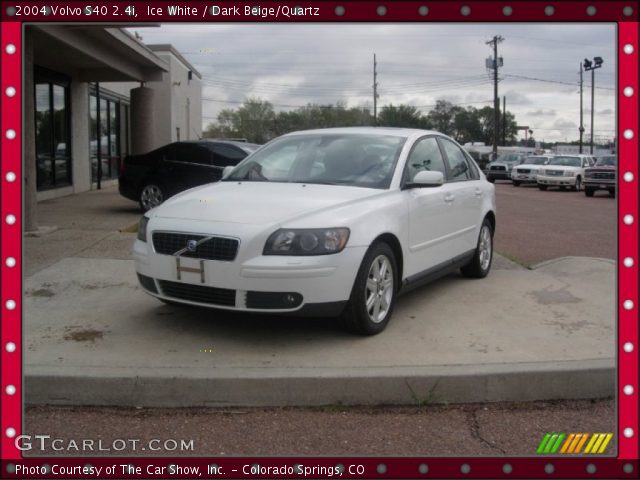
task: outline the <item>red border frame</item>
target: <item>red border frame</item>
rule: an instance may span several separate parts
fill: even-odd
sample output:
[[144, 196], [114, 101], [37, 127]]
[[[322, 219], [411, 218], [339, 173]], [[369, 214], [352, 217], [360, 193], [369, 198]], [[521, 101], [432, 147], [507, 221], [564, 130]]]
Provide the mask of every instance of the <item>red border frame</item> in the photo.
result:
[[[492, 1], [443, 2], [381, 1], [304, 2], [304, 6], [320, 6], [320, 17], [276, 20], [281, 21], [361, 22], [365, 21], [408, 22], [531, 22], [616, 22], [618, 26], [618, 130], [620, 165], [618, 204], [618, 452], [617, 458], [560, 458], [556, 457], [504, 458], [312, 458], [217, 458], [214, 462], [228, 471], [235, 467], [240, 473], [244, 464], [277, 465], [302, 463], [312, 459], [314, 465], [327, 466], [361, 464], [366, 468], [364, 475], [343, 475], [349, 478], [538, 478], [543, 477], [566, 478], [636, 478], [638, 474], [638, 259], [638, 57], [638, 22], [623, 14], [623, 7], [633, 7], [633, 15], [638, 15], [639, 1], [624, 2]], [[1, 259], [1, 301], [2, 323], [0, 333], [2, 367], [0, 373], [2, 478], [17, 478], [16, 474], [7, 474], [7, 466], [17, 462], [31, 466], [53, 464], [73, 466], [86, 464], [86, 460], [76, 458], [24, 459], [5, 432], [12, 427], [19, 436], [22, 426], [22, 341], [21, 337], [22, 293], [22, 229], [21, 200], [22, 196], [21, 127], [22, 84], [21, 71], [23, 21], [114, 22], [130, 21], [129, 17], [101, 16], [23, 16], [20, 21], [6, 14], [7, 3], [2, 3], [1, 62], [2, 66], [0, 163]], [[149, 2], [132, 1], [120, 6], [133, 5], [139, 14], [134, 21], [183, 22], [196, 19], [175, 16], [149, 17], [144, 13]], [[155, 465], [200, 465], [204, 471], [211, 458], [153, 459]], [[125, 463], [145, 467], [147, 458], [111, 458], [91, 458], [91, 464], [105, 466]], [[263, 7], [294, 6], [303, 2], [242, 2], [239, 6], [259, 4]], [[212, 2], [153, 2], [155, 6], [186, 4], [199, 8], [210, 6]], [[216, 21], [253, 22], [271, 20], [256, 18], [216, 18]], [[46, 2], [52, 6], [83, 7], [87, 2], [55, 2]], [[106, 478], [144, 478], [146, 474], [125, 476], [118, 474]], [[429, 7], [428, 15], [422, 17], [417, 10], [422, 5]], [[17, 93], [11, 98], [5, 93], [8, 86], [14, 87]], [[384, 17], [377, 14], [377, 8], [383, 4], [387, 9]], [[629, 98], [623, 94], [624, 87], [633, 87], [633, 93]], [[9, 396], [5, 390], [8, 385], [15, 385], [16, 392]], [[622, 389], [627, 385], [633, 386], [634, 392], [627, 396]], [[10, 226], [6, 221], [7, 215], [15, 215], [16, 222]], [[5, 263], [10, 256], [17, 260], [12, 269]], [[428, 474], [419, 474], [420, 464], [428, 465]], [[627, 299], [633, 302], [632, 310], [626, 310], [623, 305]], [[472, 8], [467, 16], [460, 13], [463, 5]], [[15, 139], [6, 138], [7, 129], [14, 129]], [[598, 9], [595, 15], [587, 14], [587, 5]], [[633, 266], [624, 266], [624, 258], [633, 258]], [[460, 472], [464, 463], [471, 468], [467, 475]], [[15, 45], [15, 53], [9, 54], [6, 49], [8, 44]], [[7, 309], [8, 299], [17, 302], [14, 309]], [[586, 467], [593, 464], [597, 471], [588, 475]], [[506, 5], [513, 9], [508, 17], [502, 12]], [[551, 17], [544, 12], [549, 5], [555, 9]], [[9, 342], [15, 343], [15, 351], [9, 352], [6, 347]], [[633, 131], [633, 139], [624, 138], [625, 130]], [[337, 5], [345, 8], [343, 15], [335, 14]], [[624, 218], [630, 214], [634, 223], [625, 225]], [[15, 181], [9, 182], [6, 175], [11, 172], [15, 173]], [[626, 429], [633, 429], [633, 436], [629, 438], [624, 435]], [[46, 478], [47, 475], [21, 476], [21, 478]], [[504, 464], [512, 466], [510, 474], [503, 471]], [[387, 466], [384, 473], [377, 472], [380, 464]], [[625, 344], [633, 345], [633, 352], [625, 351]], [[631, 53], [625, 50], [626, 44], [634, 47]], [[260, 477], [237, 473], [236, 477]], [[553, 474], [544, 470], [553, 464]], [[285, 475], [280, 477], [294, 478], [300, 475]], [[81, 475], [68, 478], [88, 478]]]

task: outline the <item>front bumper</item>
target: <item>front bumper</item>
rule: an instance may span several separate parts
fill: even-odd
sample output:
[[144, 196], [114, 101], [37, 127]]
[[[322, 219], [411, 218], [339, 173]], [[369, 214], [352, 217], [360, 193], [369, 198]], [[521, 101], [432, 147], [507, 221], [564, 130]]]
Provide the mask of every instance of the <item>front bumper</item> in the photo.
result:
[[510, 171], [496, 170], [488, 170], [485, 174], [488, 179], [496, 179], [511, 180], [511, 175]]
[[527, 173], [522, 173], [512, 172], [511, 179], [518, 182], [523, 183], [536, 183], [537, 181], [537, 177], [538, 175], [533, 173], [525, 174]]
[[593, 189], [607, 189], [607, 190], [616, 188], [616, 180], [608, 179], [602, 179], [586, 178], [586, 176], [583, 182], [583, 186]]
[[136, 240], [133, 252], [136, 270], [143, 290], [150, 295], [169, 301], [205, 307], [248, 312], [275, 313], [291, 313], [314, 316], [334, 316], [340, 313], [348, 301], [358, 270], [367, 247], [348, 247], [338, 254], [305, 257], [301, 256], [258, 256], [241, 261], [221, 261], [179, 257], [180, 273], [175, 256], [155, 253], [149, 243]]
[[575, 187], [576, 183], [577, 176], [570, 177], [560, 176], [549, 176], [537, 174], [537, 183], [542, 185], [555, 186], [568, 186]]

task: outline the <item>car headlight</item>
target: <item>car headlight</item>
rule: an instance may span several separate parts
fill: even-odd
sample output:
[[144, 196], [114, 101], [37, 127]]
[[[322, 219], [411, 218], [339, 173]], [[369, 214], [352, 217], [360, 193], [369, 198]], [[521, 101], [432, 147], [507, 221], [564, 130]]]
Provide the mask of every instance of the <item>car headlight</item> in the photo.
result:
[[348, 228], [329, 228], [327, 229], [281, 229], [271, 234], [266, 243], [263, 251], [263, 255], [295, 255], [299, 256], [308, 255], [325, 255], [338, 253], [344, 249], [348, 240], [350, 232]]
[[140, 220], [138, 228], [137, 239], [141, 241], [146, 242], [147, 240], [147, 226], [149, 219], [148, 217], [144, 216], [140, 219]]
[[574, 171], [565, 171], [563, 174], [563, 176], [567, 177], [571, 177], [576, 176], [576, 172]]

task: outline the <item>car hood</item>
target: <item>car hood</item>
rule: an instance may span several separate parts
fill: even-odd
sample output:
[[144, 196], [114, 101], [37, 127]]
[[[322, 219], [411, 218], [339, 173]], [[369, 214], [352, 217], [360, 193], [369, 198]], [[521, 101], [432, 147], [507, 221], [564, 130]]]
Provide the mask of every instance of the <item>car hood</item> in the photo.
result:
[[385, 190], [343, 186], [291, 183], [222, 181], [202, 188], [198, 188], [169, 199], [153, 211], [153, 217], [188, 219], [201, 221], [263, 225], [285, 222], [303, 214], [307, 214], [356, 202], [361, 199], [382, 194]]
[[551, 170], [568, 171], [581, 170], [581, 167], [574, 166], [554, 165], [546, 165], [542, 167], [546, 170]]
[[515, 168], [535, 169], [539, 169], [547, 167], [545, 165], [527, 164], [521, 164], [514, 167]]

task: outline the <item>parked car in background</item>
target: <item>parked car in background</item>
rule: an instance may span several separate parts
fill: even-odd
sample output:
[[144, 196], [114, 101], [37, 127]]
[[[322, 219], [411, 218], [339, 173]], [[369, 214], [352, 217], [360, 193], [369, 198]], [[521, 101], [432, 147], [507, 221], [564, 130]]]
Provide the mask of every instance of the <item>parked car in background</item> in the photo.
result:
[[592, 197], [596, 191], [600, 189], [608, 191], [610, 196], [615, 196], [616, 190], [616, 174], [617, 158], [615, 155], [599, 157], [594, 166], [589, 168], [585, 169], [584, 186], [584, 190], [585, 196]]
[[514, 166], [522, 163], [530, 154], [524, 153], [509, 153], [501, 155], [494, 161], [489, 163], [485, 172], [486, 174], [487, 180], [493, 183], [496, 180], [507, 180], [511, 181], [511, 171]]
[[537, 183], [537, 177], [540, 167], [547, 164], [552, 157], [550, 156], [529, 156], [524, 160], [522, 164], [517, 165], [512, 168], [511, 173], [512, 183], [516, 187], [523, 183]]
[[[459, 268], [466, 277], [484, 278], [491, 269], [495, 223], [495, 190], [474, 162], [453, 139], [434, 131], [388, 128], [355, 127], [294, 132], [275, 139], [226, 173], [222, 181], [179, 194], [143, 217], [133, 252], [138, 279], [144, 291], [162, 301], [237, 311], [319, 316], [340, 316], [348, 329], [367, 336], [381, 332], [389, 322], [399, 292], [406, 291]], [[457, 293], [450, 291], [454, 302]]]
[[122, 164], [119, 179], [119, 191], [122, 196], [138, 202], [143, 210], [147, 211], [159, 205], [168, 198], [180, 192], [196, 186], [221, 180], [223, 167], [236, 165], [260, 146], [245, 142], [203, 139], [195, 141], [175, 142], [144, 154], [126, 156]]
[[546, 190], [550, 186], [556, 186], [562, 189], [569, 187], [577, 191], [581, 190], [584, 177], [585, 169], [595, 162], [594, 157], [588, 155], [577, 154], [573, 155], [559, 155], [551, 158], [548, 164], [539, 170], [537, 178], [538, 186], [540, 190]]

